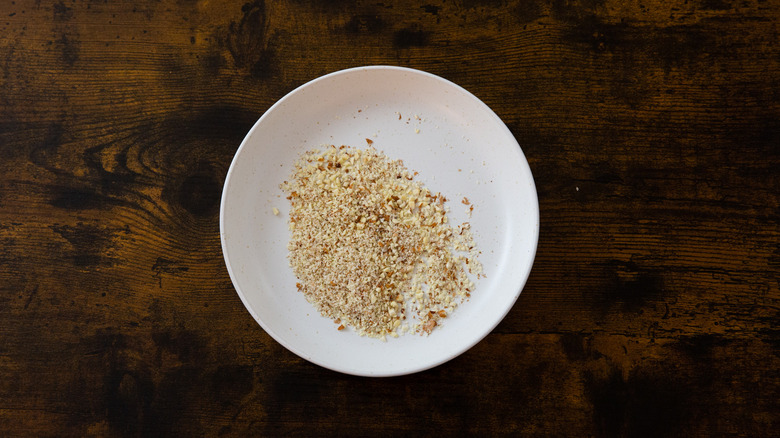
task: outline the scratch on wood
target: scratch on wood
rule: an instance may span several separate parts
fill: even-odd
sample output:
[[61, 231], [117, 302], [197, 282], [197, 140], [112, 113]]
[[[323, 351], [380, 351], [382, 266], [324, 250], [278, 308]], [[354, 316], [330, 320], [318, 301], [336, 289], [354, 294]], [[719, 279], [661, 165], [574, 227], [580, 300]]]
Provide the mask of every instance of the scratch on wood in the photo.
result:
[[37, 293], [40, 286], [36, 285], [35, 285], [32, 290], [28, 296], [24, 305], [24, 310], [27, 310], [32, 300]]

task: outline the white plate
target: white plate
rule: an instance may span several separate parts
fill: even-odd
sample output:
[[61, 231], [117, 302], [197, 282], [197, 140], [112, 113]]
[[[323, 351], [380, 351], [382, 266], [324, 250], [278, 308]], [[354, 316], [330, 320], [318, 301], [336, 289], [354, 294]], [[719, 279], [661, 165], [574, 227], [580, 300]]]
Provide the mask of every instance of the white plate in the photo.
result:
[[[338, 71], [306, 83], [275, 103], [254, 125], [238, 149], [225, 180], [220, 211], [221, 242], [228, 271], [241, 300], [260, 326], [283, 346], [304, 359], [333, 370], [356, 375], [385, 376], [408, 374], [433, 367], [460, 355], [485, 337], [504, 317], [516, 301], [530, 273], [536, 249], [539, 226], [538, 202], [533, 178], [522, 151], [509, 130], [485, 104], [464, 89], [435, 75], [401, 67], [373, 66]], [[334, 323], [317, 312], [296, 289], [296, 280], [287, 258], [289, 202], [278, 185], [289, 177], [293, 164], [303, 151], [326, 144], [365, 147], [367, 137], [391, 159], [401, 159], [431, 191], [443, 193], [449, 200], [451, 224], [470, 221], [486, 276], [477, 282], [472, 296], [427, 337], [409, 334], [386, 341], [362, 337], [349, 330], [337, 331]], [[469, 220], [460, 199], [467, 196], [475, 208]]]

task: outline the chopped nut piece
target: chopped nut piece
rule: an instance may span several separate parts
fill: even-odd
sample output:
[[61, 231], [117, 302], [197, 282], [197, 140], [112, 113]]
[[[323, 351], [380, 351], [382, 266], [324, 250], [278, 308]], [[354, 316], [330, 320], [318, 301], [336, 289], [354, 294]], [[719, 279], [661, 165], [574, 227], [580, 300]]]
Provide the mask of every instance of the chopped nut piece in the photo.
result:
[[276, 207], [273, 207], [272, 210], [273, 214], [278, 216], [280, 212], [279, 211]]

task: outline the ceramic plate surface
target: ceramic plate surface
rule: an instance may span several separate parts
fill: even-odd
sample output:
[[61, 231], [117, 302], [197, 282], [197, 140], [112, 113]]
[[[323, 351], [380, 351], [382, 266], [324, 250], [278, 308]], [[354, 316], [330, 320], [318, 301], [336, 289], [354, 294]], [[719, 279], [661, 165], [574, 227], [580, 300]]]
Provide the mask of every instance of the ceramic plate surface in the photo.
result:
[[[538, 201], [531, 171], [518, 143], [502, 121], [481, 101], [461, 87], [432, 74], [400, 67], [373, 66], [342, 70], [314, 80], [294, 90], [271, 107], [251, 129], [237, 151], [227, 175], [223, 191], [220, 215], [221, 243], [230, 277], [244, 305], [263, 329], [284, 346], [307, 361], [344, 373], [368, 376], [389, 376], [407, 374], [431, 368], [455, 357], [474, 346], [499, 323], [515, 303], [530, 273], [537, 245], [539, 225]], [[287, 258], [289, 202], [278, 185], [289, 179], [294, 163], [304, 151], [327, 144], [367, 147], [366, 137], [391, 159], [402, 159], [409, 170], [420, 172], [416, 178], [434, 193], [440, 192], [448, 198], [450, 225], [470, 221], [486, 277], [478, 280], [470, 299], [457, 308], [430, 336], [405, 335], [383, 341], [359, 336], [350, 330], [338, 331], [332, 320], [322, 317], [295, 287], [296, 280]], [[461, 199], [466, 196], [474, 206], [472, 217], [468, 218]]]

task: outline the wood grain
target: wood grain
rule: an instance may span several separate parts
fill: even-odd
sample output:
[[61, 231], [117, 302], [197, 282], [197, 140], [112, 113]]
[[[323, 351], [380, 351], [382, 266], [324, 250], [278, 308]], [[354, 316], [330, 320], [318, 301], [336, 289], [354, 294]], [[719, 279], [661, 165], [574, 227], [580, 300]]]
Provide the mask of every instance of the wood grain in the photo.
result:
[[[0, 431], [5, 436], [283, 436], [395, 434], [403, 435], [772, 436], [780, 429], [780, 64], [780, 3], [769, 1], [464, 0], [413, 2], [283, 0], [279, 1], [177, 0], [126, 2], [14, 0], [0, 3]], [[425, 70], [456, 82], [484, 101], [505, 121], [521, 145], [534, 173], [541, 207], [541, 235], [533, 272], [515, 307], [491, 335], [467, 353], [433, 370], [399, 378], [367, 379], [341, 375], [305, 362], [273, 341], [242, 307], [224, 267], [219, 240], [218, 209], [224, 176], [239, 142], [257, 118], [279, 98], [310, 79], [339, 69], [368, 64], [402, 65]]]

